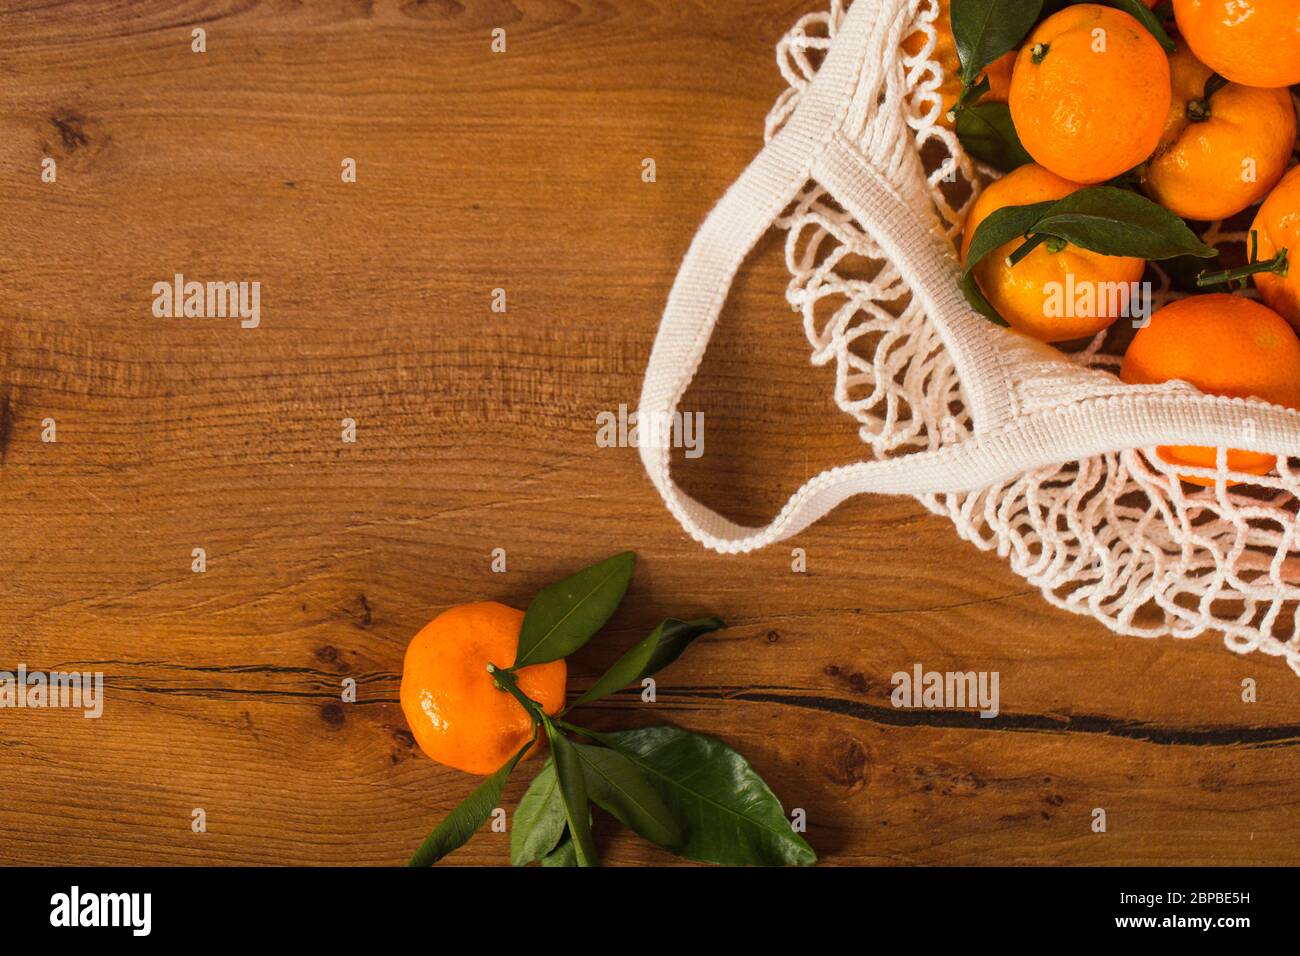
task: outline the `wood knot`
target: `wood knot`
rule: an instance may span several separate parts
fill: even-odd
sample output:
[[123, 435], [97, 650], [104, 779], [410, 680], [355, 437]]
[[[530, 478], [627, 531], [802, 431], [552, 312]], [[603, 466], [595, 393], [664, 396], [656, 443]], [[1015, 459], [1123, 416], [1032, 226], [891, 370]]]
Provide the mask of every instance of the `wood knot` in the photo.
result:
[[111, 138], [96, 120], [70, 108], [59, 108], [38, 119], [38, 128], [44, 157], [58, 158], [60, 165], [65, 162], [84, 167], [93, 162], [111, 146]]
[[86, 120], [84, 116], [74, 110], [58, 110], [49, 117], [49, 121], [60, 141], [65, 152], [69, 154], [86, 147], [90, 141], [85, 129]]
[[355, 626], [363, 630], [368, 629], [373, 625], [374, 619], [373, 610], [369, 601], [364, 593], [359, 593], [356, 600], [356, 607], [353, 613]]
[[403, 728], [395, 728], [391, 733], [398, 747], [390, 752], [390, 763], [395, 766], [408, 758], [415, 747], [415, 739], [409, 731]]
[[329, 726], [336, 728], [341, 727], [345, 721], [345, 717], [342, 705], [336, 702], [331, 702], [320, 707], [320, 717], [323, 722]]
[[855, 671], [844, 677], [844, 670], [837, 665], [831, 664], [824, 667], [824, 673], [830, 678], [841, 678], [851, 691], [860, 695], [865, 694], [869, 688], [869, 683], [863, 674]]
[[823, 773], [827, 780], [852, 792], [860, 790], [869, 785], [872, 775], [869, 752], [859, 740], [844, 736], [838, 736], [831, 742], [823, 762]]

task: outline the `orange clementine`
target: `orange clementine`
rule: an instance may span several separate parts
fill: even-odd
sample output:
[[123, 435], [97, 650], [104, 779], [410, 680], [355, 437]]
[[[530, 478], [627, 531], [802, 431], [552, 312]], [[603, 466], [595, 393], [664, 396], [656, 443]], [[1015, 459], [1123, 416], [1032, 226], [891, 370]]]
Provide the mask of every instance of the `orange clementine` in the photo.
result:
[[[936, 42], [931, 58], [940, 66], [943, 76], [938, 90], [941, 100], [940, 123], [950, 129], [955, 124], [947, 117], [962, 93], [961, 65], [952, 31], [950, 13], [951, 0], [939, 0], [939, 13], [935, 20]], [[1006, 102], [1009, 94], [1012, 70], [1016, 54], [1012, 50], [986, 67], [984, 73], [988, 77], [990, 88], [981, 98], [981, 102]], [[917, 32], [904, 39], [902, 47], [909, 56], [917, 56], [925, 46], [925, 33]]]
[[1252, 87], [1283, 88], [1300, 82], [1300, 4], [1293, 0], [1174, 0], [1174, 11], [1179, 31], [1201, 61], [1230, 81]]
[[1207, 101], [1203, 96], [1213, 71], [1199, 61], [1183, 43], [1170, 58], [1173, 97], [1162, 138], [1144, 171], [1144, 184], [1148, 195], [1179, 216], [1200, 220], [1224, 220], [1264, 198], [1280, 179], [1296, 145], [1296, 115], [1288, 89], [1262, 89], [1231, 83], [1215, 91]]
[[[986, 299], [1013, 328], [1042, 341], [1057, 342], [1090, 336], [1109, 326], [1118, 316], [1116, 289], [1125, 283], [1125, 294], [1141, 279], [1146, 263], [1141, 259], [1102, 255], [1067, 244], [1055, 251], [1047, 244], [1040, 245], [1012, 267], [1006, 259], [1023, 241], [1018, 239], [995, 250], [974, 267], [973, 274]], [[964, 262], [977, 228], [996, 209], [1059, 199], [1082, 188], [1037, 165], [1027, 164], [991, 184], [978, 198], [965, 225], [961, 254]], [[1078, 307], [1091, 295], [1092, 307]]]
[[1013, 73], [1009, 102], [1013, 122], [1025, 148], [1036, 162], [1071, 182], [1090, 184], [1106, 181], [1142, 163], [1158, 145], [1170, 105], [1170, 64], [1158, 42], [1135, 18], [1116, 9], [1095, 4], [1071, 5], [1043, 21], [1031, 34], [1018, 54]]
[[1295, 328], [1300, 332], [1300, 167], [1296, 167], [1286, 174], [1261, 207], [1252, 225], [1258, 236], [1258, 256], [1260, 260], [1273, 259], [1283, 249], [1288, 250], [1288, 273], [1285, 277], [1269, 273], [1256, 274], [1253, 279], [1265, 303], [1284, 317]]
[[[399, 698], [411, 732], [425, 753], [435, 761], [474, 774], [494, 773], [527, 743], [532, 734], [531, 716], [513, 696], [498, 687], [486, 668], [489, 663], [505, 669], [513, 664], [524, 613], [499, 603], [487, 602], [456, 606], [440, 614], [411, 640], [405, 655]], [[521, 668], [515, 676], [519, 690], [550, 714], [558, 713], [564, 704], [567, 673], [564, 660]]]
[[[1187, 297], [1156, 311], [1148, 325], [1138, 331], [1124, 357], [1119, 377], [1130, 384], [1155, 384], [1173, 380], [1184, 380], [1206, 394], [1245, 398], [1253, 397], [1291, 408], [1300, 408], [1300, 338], [1277, 313], [1251, 300], [1228, 294], [1210, 294]], [[1207, 446], [1161, 446], [1157, 452], [1167, 464], [1215, 468], [1217, 451]], [[1251, 451], [1231, 449], [1227, 454], [1227, 467], [1234, 471], [1256, 475], [1265, 475], [1277, 465], [1274, 456]], [[1182, 476], [1184, 481], [1207, 486], [1214, 483], [1210, 479]]]

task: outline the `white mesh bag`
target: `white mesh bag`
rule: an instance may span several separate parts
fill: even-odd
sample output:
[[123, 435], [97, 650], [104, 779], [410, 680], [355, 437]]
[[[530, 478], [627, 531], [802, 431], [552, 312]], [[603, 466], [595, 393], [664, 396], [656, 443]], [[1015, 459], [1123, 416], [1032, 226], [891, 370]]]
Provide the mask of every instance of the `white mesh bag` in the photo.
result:
[[[864, 460], [828, 470], [804, 483], [766, 528], [741, 527], [684, 494], [671, 479], [669, 442], [641, 441], [643, 465], [671, 512], [694, 539], [719, 552], [746, 552], [793, 536], [850, 496], [868, 492], [913, 495], [980, 549], [995, 551], [1056, 606], [1094, 617], [1116, 632], [1149, 637], [1221, 632], [1230, 650], [1281, 656], [1300, 675], [1300, 521], [1300, 413], [1263, 402], [1203, 395], [1186, 383], [1129, 387], [1113, 375], [1119, 357], [1106, 353], [1105, 336], [1073, 356], [990, 323], [963, 300], [953, 240], [978, 189], [978, 169], [939, 120], [941, 74], [932, 57], [938, 0], [832, 0], [831, 9], [802, 18], [780, 44], [778, 59], [790, 86], [768, 116], [767, 144], [709, 214], [692, 242], [673, 285], [646, 372], [639, 408], [640, 421], [669, 421], [697, 370], [736, 272], [757, 241], [771, 227], [787, 231], [788, 305], [801, 313], [814, 364], [835, 366], [837, 406], [857, 420], [867, 451]], [[1218, 446], [1217, 469], [1171, 468], [1155, 454], [1157, 444]], [[1226, 447], [1279, 455], [1277, 470], [1264, 478], [1228, 471]], [[837, 268], [847, 257], [879, 264], [870, 279]], [[905, 54], [901, 41], [921, 31], [929, 40], [916, 56]], [[1184, 484], [1178, 474], [1215, 479], [1209, 488]], [[1156, 303], [1172, 295], [1165, 282]]]

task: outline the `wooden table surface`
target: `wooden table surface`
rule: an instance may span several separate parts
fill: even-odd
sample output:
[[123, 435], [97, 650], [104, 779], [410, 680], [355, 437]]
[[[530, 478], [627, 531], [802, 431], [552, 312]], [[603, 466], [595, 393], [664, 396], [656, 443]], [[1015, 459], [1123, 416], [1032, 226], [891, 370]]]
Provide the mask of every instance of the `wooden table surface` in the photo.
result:
[[[809, 839], [827, 864], [1300, 863], [1300, 681], [1277, 660], [1235, 657], [1213, 636], [1191, 641], [1126, 639], [1047, 605], [1031, 587], [909, 499], [856, 500], [790, 543], [740, 558], [707, 553], [684, 535], [643, 475], [635, 450], [596, 446], [596, 414], [633, 405], [668, 286], [699, 220], [760, 145], [764, 113], [782, 85], [771, 51], [810, 0], [206, 2], [104, 2], [9, 5], [0, 15], [0, 668], [102, 670], [108, 699], [99, 721], [69, 710], [0, 710], [0, 861], [11, 864], [399, 864], [476, 780], [425, 759], [408, 734], [396, 697], [404, 647], [420, 626], [451, 604], [492, 598], [522, 607], [540, 586], [621, 548], [641, 556], [629, 597], [605, 633], [571, 660], [571, 686], [580, 688], [663, 616], [717, 612], [731, 624], [662, 674], [655, 705], [626, 692], [585, 715], [602, 728], [665, 721], [721, 737], [747, 755], [787, 806], [806, 809]], [[685, 406], [706, 413], [706, 454], [676, 470], [687, 488], [740, 522], [765, 521], [807, 476], [861, 455], [852, 423], [833, 408], [831, 369], [812, 369], [799, 323], [781, 299], [786, 277], [775, 240], [755, 253]], [[889, 675], [919, 662], [928, 670], [998, 670], [1002, 716], [893, 709]], [[261, 321], [154, 318], [152, 285], [175, 275], [261, 283]], [[597, 838], [609, 863], [673, 863], [673, 858], [601, 823]], [[453, 860], [504, 865], [509, 837], [483, 831]], [[807, 574], [791, 573], [791, 545], [807, 550]], [[191, 52], [192, 27], [207, 29], [207, 53]], [[506, 28], [507, 52], [490, 51], [492, 28]], [[1245, 677], [1258, 681], [1258, 703], [1241, 701]], [[1107, 833], [1091, 832], [1094, 807], [1107, 810]], [[343, 158], [356, 159], [357, 182], [340, 181]], [[341, 442], [342, 419], [357, 421], [356, 443]], [[506, 289], [507, 313], [491, 311], [493, 289]], [[357, 702], [339, 700], [347, 677], [357, 680]], [[57, 182], [41, 182], [44, 158], [56, 160]], [[641, 181], [644, 158], [656, 160], [657, 182]], [[496, 548], [507, 552], [507, 574], [490, 569]], [[207, 551], [206, 573], [190, 570], [197, 547]], [[43, 420], [55, 419], [57, 442], [42, 442]]]

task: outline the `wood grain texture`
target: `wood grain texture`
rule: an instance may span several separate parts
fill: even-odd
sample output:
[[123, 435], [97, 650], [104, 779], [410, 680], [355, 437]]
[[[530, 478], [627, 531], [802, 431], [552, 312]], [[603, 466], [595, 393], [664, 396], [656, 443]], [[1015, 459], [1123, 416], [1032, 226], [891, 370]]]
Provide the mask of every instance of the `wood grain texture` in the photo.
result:
[[[790, 543], [807, 549], [808, 574], [792, 574], [788, 546], [736, 558], [701, 551], [667, 515], [631, 450], [595, 446], [595, 414], [634, 402], [660, 310], [680, 258], [705, 212], [760, 145], [763, 114], [782, 85], [771, 55], [778, 36], [812, 4], [790, 0], [562, 2], [27, 2], [0, 15], [0, 666], [104, 670], [109, 698], [100, 721], [67, 711], [0, 710], [0, 863], [399, 864], [474, 783], [416, 750], [395, 700], [405, 642], [431, 617], [452, 604], [489, 597], [522, 607], [539, 586], [622, 547], [641, 554], [632, 592], [605, 635], [573, 658], [572, 685], [581, 688], [663, 616], [716, 612], [732, 623], [662, 675], [654, 706], [625, 693], [586, 714], [596, 727], [668, 722], [721, 737], [747, 754], [787, 806], [807, 809], [810, 840], [827, 864], [1300, 863], [1300, 683], [1277, 661], [1232, 656], [1215, 637], [1188, 642], [1123, 638], [1046, 605], [1030, 587], [908, 499], [857, 500]], [[800, 327], [784, 306], [779, 246], [765, 242], [738, 286], [686, 406], [706, 413], [706, 455], [678, 469], [688, 489], [740, 521], [763, 521], [810, 474], [859, 455], [853, 424], [833, 409], [831, 369], [810, 369]], [[919, 661], [928, 669], [1000, 671], [1002, 717], [891, 708], [890, 675]], [[154, 319], [151, 286], [174, 275], [262, 282], [262, 326], [246, 331], [229, 319]], [[597, 838], [609, 863], [669, 863], [668, 856], [602, 823]], [[507, 836], [483, 831], [454, 860], [506, 864]], [[507, 28], [508, 53], [489, 53], [492, 27]], [[509, 573], [490, 573], [491, 549], [507, 549]], [[208, 53], [190, 52], [192, 26], [208, 30]], [[338, 702], [343, 678], [358, 680], [358, 703]], [[342, 157], [357, 159], [358, 183], [340, 183]], [[1259, 703], [1241, 703], [1242, 678], [1258, 680]], [[1092, 808], [1107, 809], [1109, 833], [1090, 832]], [[508, 290], [508, 314], [489, 311], [494, 287]], [[342, 418], [358, 421], [357, 444], [339, 441]], [[57, 184], [39, 181], [45, 156], [58, 161]], [[190, 572], [193, 547], [208, 552], [207, 573]], [[642, 158], [656, 159], [658, 182], [641, 182]], [[44, 418], [57, 420], [58, 443], [40, 441]], [[196, 807], [207, 811], [208, 833], [190, 831]]]

